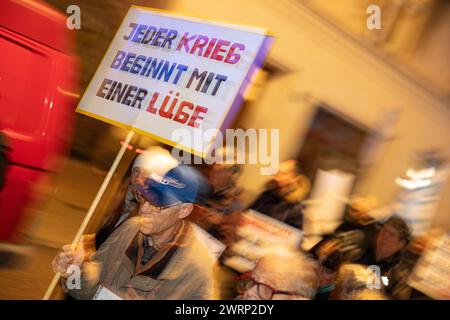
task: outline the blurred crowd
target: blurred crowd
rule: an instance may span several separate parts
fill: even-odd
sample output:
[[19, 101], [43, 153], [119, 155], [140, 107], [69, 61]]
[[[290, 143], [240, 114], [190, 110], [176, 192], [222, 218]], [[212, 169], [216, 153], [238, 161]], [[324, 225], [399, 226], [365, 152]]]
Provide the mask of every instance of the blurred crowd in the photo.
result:
[[[408, 224], [393, 211], [379, 219], [370, 214], [379, 204], [371, 197], [353, 197], [346, 202], [343, 221], [335, 231], [321, 236], [320, 240], [307, 250], [300, 244], [292, 246], [272, 241], [257, 253], [250, 247], [250, 254], [256, 254], [252, 265], [245, 270], [231, 266], [226, 261], [237, 253], [234, 249], [240, 236], [239, 227], [247, 211], [251, 209], [282, 224], [308, 235], [303, 229], [304, 212], [308, 205], [307, 199], [311, 182], [300, 172], [298, 161], [288, 160], [281, 163], [279, 172], [269, 181], [261, 194], [248, 206], [243, 205], [238, 179], [242, 171], [241, 165], [234, 163], [215, 163], [211, 165], [189, 166], [181, 164], [162, 147], [153, 147], [137, 157], [130, 169], [131, 173], [118, 194], [120, 201], [107, 215], [103, 226], [97, 233], [94, 241], [86, 235], [78, 244], [67, 245], [53, 260], [53, 270], [62, 274], [61, 285], [70, 296], [77, 299], [104, 299], [114, 297], [118, 299], [227, 299], [360, 300], [433, 299], [409, 285], [408, 279], [430, 240], [430, 236], [413, 237]], [[81, 268], [81, 283], [77, 284], [69, 267], [77, 266]], [[228, 153], [226, 148], [216, 152]]]

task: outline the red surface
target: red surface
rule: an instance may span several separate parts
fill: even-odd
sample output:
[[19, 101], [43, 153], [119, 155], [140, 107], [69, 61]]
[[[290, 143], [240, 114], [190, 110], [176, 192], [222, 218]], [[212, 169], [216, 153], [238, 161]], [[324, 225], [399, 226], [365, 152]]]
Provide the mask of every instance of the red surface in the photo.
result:
[[59, 157], [66, 152], [72, 133], [74, 118], [74, 109], [78, 100], [76, 94], [78, 90], [78, 59], [73, 55], [67, 54], [73, 40], [71, 32], [65, 27], [65, 16], [41, 4], [35, 5], [28, 1], [9, 1], [1, 0], [0, 8], [0, 129], [6, 136], [12, 151], [9, 158], [13, 164], [6, 180], [6, 187], [0, 193], [0, 241], [9, 239], [31, 198], [29, 186], [36, 182], [37, 175], [43, 172], [56, 170]]
[[73, 54], [75, 42], [71, 38], [71, 31], [66, 28], [66, 22], [67, 16], [53, 9], [48, 5], [42, 1], [34, 0], [0, 0], [0, 26], [17, 34], [25, 37], [35, 42], [44, 44], [46, 46], [57, 50], [67, 54]]

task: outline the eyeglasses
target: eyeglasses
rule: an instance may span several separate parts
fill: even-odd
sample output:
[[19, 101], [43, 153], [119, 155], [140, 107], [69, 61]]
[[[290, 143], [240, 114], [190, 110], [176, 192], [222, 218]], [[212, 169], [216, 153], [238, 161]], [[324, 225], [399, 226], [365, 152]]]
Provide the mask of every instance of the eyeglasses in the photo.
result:
[[253, 278], [250, 272], [242, 275], [237, 278], [242, 281], [244, 291], [248, 290], [256, 286], [256, 291], [259, 298], [263, 300], [272, 300], [273, 296], [278, 294], [285, 295], [297, 295], [297, 293], [289, 292], [287, 291], [277, 290], [266, 284], [258, 281]]
[[180, 202], [176, 202], [176, 203], [165, 206], [157, 206], [152, 203], [152, 202], [147, 200], [141, 193], [137, 192], [135, 193], [136, 199], [141, 206], [147, 203], [152, 207], [153, 211], [157, 213], [161, 213], [163, 210], [180, 205], [182, 203]]

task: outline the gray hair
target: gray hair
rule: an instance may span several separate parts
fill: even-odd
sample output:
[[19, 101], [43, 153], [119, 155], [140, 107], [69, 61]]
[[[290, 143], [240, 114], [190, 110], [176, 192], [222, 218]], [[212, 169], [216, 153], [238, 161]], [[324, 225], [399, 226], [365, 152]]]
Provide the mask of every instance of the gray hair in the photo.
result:
[[294, 293], [308, 299], [314, 298], [318, 285], [318, 263], [302, 252], [283, 248], [278, 248], [269, 251], [259, 260], [254, 271], [254, 275], [259, 275], [264, 278], [268, 285], [270, 285], [275, 289]]
[[366, 266], [355, 264], [344, 264], [339, 269], [337, 276], [337, 286], [339, 294], [339, 299], [344, 300], [377, 300], [384, 299], [383, 294], [379, 290], [373, 289], [368, 289], [367, 284], [369, 282], [373, 279], [374, 275]]

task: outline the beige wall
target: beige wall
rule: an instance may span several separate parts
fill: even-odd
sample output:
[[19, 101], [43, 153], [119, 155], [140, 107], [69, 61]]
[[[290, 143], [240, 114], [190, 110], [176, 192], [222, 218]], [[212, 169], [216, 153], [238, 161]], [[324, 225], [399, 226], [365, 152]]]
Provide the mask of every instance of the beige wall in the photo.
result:
[[[173, 2], [170, 9], [214, 19], [226, 20], [237, 23], [251, 24], [269, 27], [277, 39], [268, 58], [269, 62], [286, 70], [286, 74], [268, 82], [259, 100], [249, 106], [254, 109], [250, 117], [241, 121], [246, 127], [261, 128], [280, 128], [280, 159], [296, 156], [314, 112], [313, 101], [323, 101], [348, 117], [371, 128], [376, 128], [388, 110], [401, 107], [401, 114], [393, 130], [392, 139], [384, 144], [381, 156], [372, 168], [364, 185], [367, 192], [377, 196], [383, 201], [390, 201], [399, 190], [394, 181], [396, 176], [402, 174], [414, 159], [414, 153], [435, 147], [441, 150], [450, 150], [450, 110], [443, 99], [434, 96], [415, 81], [400, 73], [365, 48], [359, 45], [316, 15], [294, 1], [270, 1], [232, 0], [220, 2], [179, 0]], [[257, 193], [267, 178], [259, 175], [259, 167], [248, 165], [241, 180], [248, 191], [248, 200]], [[436, 220], [441, 226], [450, 227], [450, 197], [443, 196]], [[445, 195], [450, 195], [450, 185], [447, 184]], [[305, 99], [305, 94], [309, 95], [311, 99]]]

